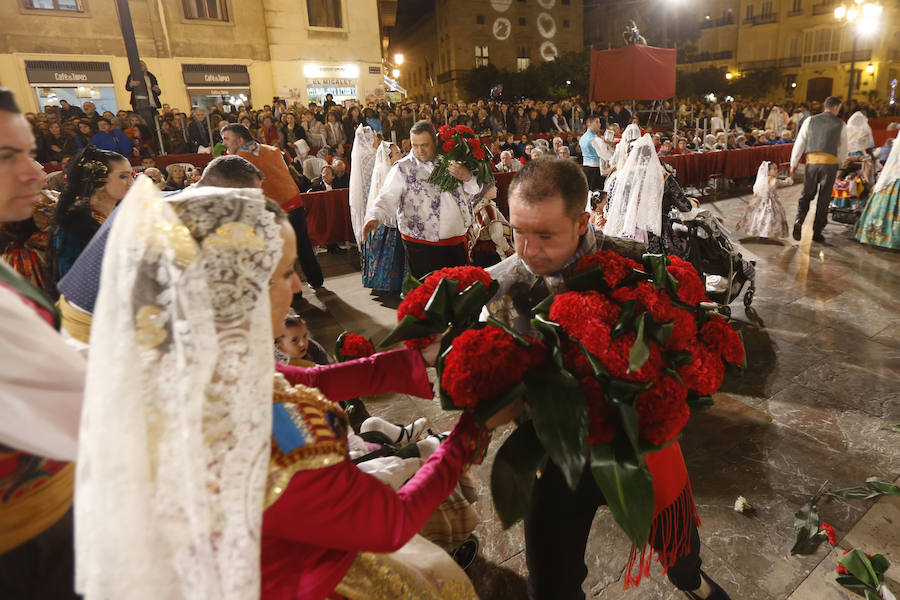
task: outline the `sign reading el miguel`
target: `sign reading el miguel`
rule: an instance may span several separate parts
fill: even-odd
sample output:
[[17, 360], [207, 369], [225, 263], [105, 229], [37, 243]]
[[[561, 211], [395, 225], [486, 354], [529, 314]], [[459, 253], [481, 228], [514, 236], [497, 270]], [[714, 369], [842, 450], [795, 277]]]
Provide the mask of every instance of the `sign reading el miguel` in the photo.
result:
[[26, 73], [30, 83], [47, 85], [48, 84], [113, 84], [113, 79], [108, 63], [71, 61], [37, 61], [25, 60]]
[[231, 86], [250, 86], [250, 81], [248, 69], [245, 65], [225, 65], [183, 64], [183, 76], [185, 84], [189, 86], [220, 86], [224, 84]]

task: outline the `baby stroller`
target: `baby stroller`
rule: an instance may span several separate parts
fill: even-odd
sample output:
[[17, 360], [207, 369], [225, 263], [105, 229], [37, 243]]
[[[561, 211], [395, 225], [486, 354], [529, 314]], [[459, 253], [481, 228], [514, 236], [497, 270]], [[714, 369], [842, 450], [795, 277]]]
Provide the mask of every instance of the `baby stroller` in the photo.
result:
[[872, 178], [874, 170], [874, 163], [868, 155], [849, 157], [839, 171], [833, 187], [832, 198], [829, 208], [829, 214], [835, 222], [850, 225], [856, 224], [864, 207], [872, 185]]
[[750, 283], [743, 298], [744, 307], [751, 307], [755, 291], [755, 262], [744, 260], [741, 254], [732, 244], [727, 231], [707, 209], [681, 214], [682, 218], [681, 222], [673, 222], [673, 232], [678, 238], [675, 243], [679, 257], [689, 262], [702, 274], [706, 276], [707, 295], [709, 299], [719, 305], [719, 312], [727, 316], [731, 314], [729, 304], [740, 295], [746, 285]]

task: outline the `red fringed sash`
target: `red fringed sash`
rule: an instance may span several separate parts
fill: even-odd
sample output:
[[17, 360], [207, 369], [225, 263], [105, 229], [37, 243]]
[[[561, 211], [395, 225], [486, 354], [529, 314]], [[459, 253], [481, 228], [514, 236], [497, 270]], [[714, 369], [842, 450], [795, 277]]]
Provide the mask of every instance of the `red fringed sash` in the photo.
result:
[[[680, 445], [676, 442], [663, 449], [647, 456], [646, 460], [652, 477], [655, 497], [654, 515], [647, 544], [640, 548], [632, 547], [625, 571], [624, 584], [625, 589], [638, 585], [643, 577], [649, 577], [654, 554], [663, 567], [663, 574], [680, 558], [689, 554], [692, 528], [700, 525]], [[649, 543], [661, 535], [661, 551], [654, 548]], [[635, 563], [638, 567], [635, 573]]]

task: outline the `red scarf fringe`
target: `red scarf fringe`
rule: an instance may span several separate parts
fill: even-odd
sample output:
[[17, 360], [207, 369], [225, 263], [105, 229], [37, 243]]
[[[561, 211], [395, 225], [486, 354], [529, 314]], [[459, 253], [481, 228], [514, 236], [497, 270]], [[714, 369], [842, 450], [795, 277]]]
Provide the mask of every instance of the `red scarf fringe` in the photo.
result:
[[[701, 525], [689, 481], [674, 502], [669, 505], [653, 518], [648, 540], [655, 540], [661, 532], [661, 551], [654, 549], [649, 542], [639, 549], [633, 545], [625, 570], [624, 589], [638, 586], [643, 577], [650, 577], [650, 571], [655, 553], [656, 559], [663, 567], [663, 575], [678, 559], [690, 554], [691, 535], [693, 527]], [[639, 567], [635, 573], [635, 564]]]

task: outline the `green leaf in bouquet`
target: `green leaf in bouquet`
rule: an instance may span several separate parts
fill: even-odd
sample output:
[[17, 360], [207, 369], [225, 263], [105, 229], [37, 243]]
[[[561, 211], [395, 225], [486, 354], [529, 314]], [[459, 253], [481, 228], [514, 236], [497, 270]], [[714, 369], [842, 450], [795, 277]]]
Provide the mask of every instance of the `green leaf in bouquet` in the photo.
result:
[[596, 290], [606, 292], [609, 288], [603, 275], [602, 267], [599, 265], [595, 265], [590, 268], [575, 274], [571, 275], [565, 279], [566, 286], [569, 290], [576, 291], [589, 291]]
[[671, 322], [661, 324], [651, 323], [650, 333], [651, 331], [651, 338], [657, 342], [661, 346], [665, 346], [674, 328], [674, 321], [669, 321]]
[[633, 300], [629, 300], [622, 303], [620, 316], [616, 323], [611, 330], [611, 337], [617, 337], [627, 332], [635, 329], [634, 316], [636, 302]]
[[688, 395], [687, 402], [692, 415], [696, 413], [708, 410], [714, 405], [714, 399], [710, 396], [699, 396], [693, 392]]
[[610, 380], [608, 387], [612, 402], [623, 402], [629, 404], [633, 404], [636, 396], [648, 390], [653, 384], [652, 382], [633, 382], [615, 378]]
[[518, 332], [510, 328], [500, 321], [492, 317], [488, 317], [486, 324], [492, 326], [499, 328], [512, 337], [516, 343], [525, 348], [530, 349], [533, 344], [530, 340]]
[[811, 554], [818, 548], [821, 538], [818, 534], [820, 523], [817, 507], [819, 501], [825, 492], [827, 483], [822, 485], [815, 495], [795, 513], [794, 520], [795, 542], [790, 552], [791, 555], [802, 554]]
[[532, 421], [527, 421], [514, 430], [500, 447], [494, 460], [491, 473], [491, 491], [495, 509], [501, 521], [503, 528], [507, 529], [526, 516], [530, 503], [536, 472], [546, 453], [538, 438]]
[[875, 591], [868, 589], [864, 589], [864, 596], [865, 600], [883, 600], [883, 597], [879, 591]]
[[483, 400], [476, 406], [473, 412], [473, 416], [477, 424], [482, 425], [499, 411], [507, 406], [516, 399], [525, 395], [526, 390], [526, 386], [524, 382], [520, 382], [504, 394], [496, 398]]
[[426, 319], [430, 324], [440, 327], [439, 331], [443, 330], [451, 320], [451, 304], [456, 292], [457, 281], [445, 277], [438, 284], [424, 308]]
[[651, 479], [642, 456], [635, 454], [628, 444], [607, 444], [590, 447], [590, 467], [596, 483], [602, 492], [614, 518], [636, 547], [641, 548], [648, 542], [654, 508], [654, 492]]
[[416, 278], [412, 273], [408, 273], [402, 285], [402, 296], [404, 297], [413, 289], [422, 285], [422, 281]]
[[599, 359], [585, 347], [583, 343], [579, 342], [581, 349], [588, 361], [595, 377], [600, 377], [605, 379], [609, 379], [609, 372]]
[[878, 491], [883, 495], [896, 496], [900, 496], [900, 488], [889, 481], [874, 477], [866, 478], [866, 484], [870, 487]]
[[887, 558], [881, 554], [875, 554], [868, 558], [876, 575], [880, 580], [884, 574], [890, 567], [891, 565]]
[[410, 315], [406, 315], [396, 327], [378, 344], [378, 348], [384, 349], [402, 341], [415, 338], [425, 337], [434, 333], [439, 333], [441, 330], [435, 330], [434, 326], [427, 322], [421, 321]]
[[647, 314], [645, 313], [637, 316], [635, 320], [636, 332], [636, 337], [629, 354], [629, 372], [634, 372], [640, 370], [649, 358], [649, 346], [644, 336]]
[[536, 433], [557, 467], [559, 467], [572, 491], [576, 488], [584, 470], [588, 430], [586, 402], [578, 381], [566, 371], [551, 367], [544, 367], [529, 372], [525, 378], [526, 391], [525, 400], [530, 407]]
[[863, 552], [858, 549], [853, 549], [848, 553], [839, 558], [838, 563], [846, 568], [852, 575], [858, 579], [869, 588], [877, 589], [879, 581], [877, 576], [870, 561]]
[[451, 311], [450, 320], [454, 322], [464, 321], [470, 319], [477, 319], [482, 309], [491, 297], [489, 290], [481, 281], [477, 281], [461, 293], [455, 295], [450, 301]]
[[668, 351], [663, 353], [663, 359], [671, 365], [671, 366], [676, 368], [685, 365], [690, 364], [693, 360], [693, 356], [691, 352], [686, 350], [682, 350], [680, 351]]
[[896, 486], [892, 482], [874, 477], [866, 478], [866, 485], [830, 491], [828, 495], [834, 497], [845, 499], [858, 499], [865, 500], [879, 497], [883, 495], [894, 496], [900, 496], [900, 487]]
[[531, 312], [532, 316], [543, 315], [546, 317], [549, 313], [550, 309], [555, 298], [555, 295], [551, 295], [546, 298], [540, 302], [533, 308]]
[[867, 586], [861, 581], [857, 578], [851, 575], [840, 575], [835, 578], [836, 583], [837, 583], [843, 587], [850, 589], [867, 589]]

